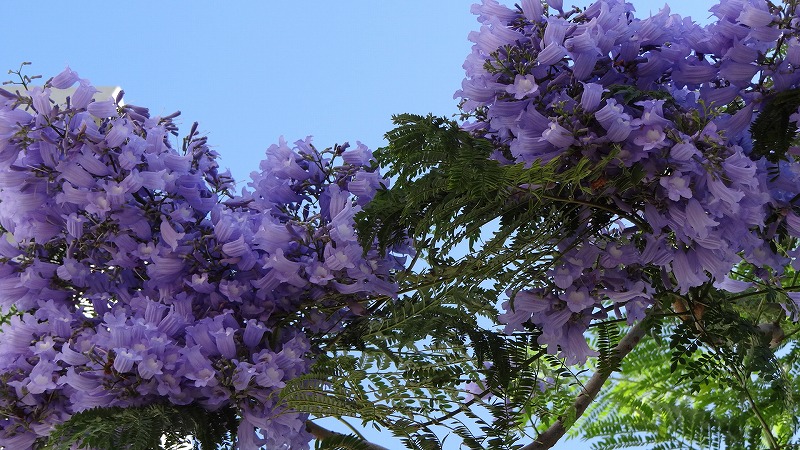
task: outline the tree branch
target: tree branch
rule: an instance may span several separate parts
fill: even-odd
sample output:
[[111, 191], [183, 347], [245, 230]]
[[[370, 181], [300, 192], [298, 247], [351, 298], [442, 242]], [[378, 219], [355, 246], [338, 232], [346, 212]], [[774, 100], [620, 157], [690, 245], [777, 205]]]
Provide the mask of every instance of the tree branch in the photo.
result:
[[741, 372], [738, 366], [727, 358], [715, 343], [714, 339], [709, 333], [701, 319], [692, 310], [692, 318], [697, 325], [698, 329], [705, 338], [705, 341], [714, 352], [727, 366], [736, 381], [744, 392], [752, 410], [759, 422], [764, 432], [771, 450], [779, 450], [780, 446], [772, 432], [772, 430], [760, 410], [747, 385], [748, 376]]
[[[313, 435], [315, 439], [321, 440], [332, 437], [339, 436], [345, 436], [343, 434], [329, 430], [309, 420], [310, 421], [306, 421], [306, 430]], [[363, 441], [370, 450], [389, 450], [382, 446], [367, 441]]]
[[[560, 416], [558, 420], [537, 437], [535, 441], [522, 448], [521, 450], [541, 450], [548, 449], [555, 445], [577, 419], [581, 416], [596, 397], [605, 382], [613, 371], [597, 371], [585, 385], [583, 389], [574, 402], [571, 408], [570, 413]], [[612, 366], [620, 362], [638, 343], [645, 334], [652, 322], [650, 316], [655, 308], [643, 320], [634, 325], [615, 347], [615, 355], [612, 361]]]

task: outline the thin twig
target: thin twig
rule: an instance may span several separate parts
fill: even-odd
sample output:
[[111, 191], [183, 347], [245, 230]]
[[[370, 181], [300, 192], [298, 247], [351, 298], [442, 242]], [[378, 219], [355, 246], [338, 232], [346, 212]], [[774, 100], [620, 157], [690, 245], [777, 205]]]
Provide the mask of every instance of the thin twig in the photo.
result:
[[758, 420], [764, 432], [768, 443], [771, 450], [779, 450], [780, 447], [773, 433], [771, 428], [764, 417], [754, 398], [753, 398], [747, 385], [747, 379], [736, 364], [732, 363], [725, 357], [708, 332], [701, 319], [695, 315], [694, 311], [691, 311], [694, 322], [699, 325], [699, 330], [706, 339], [707, 343], [714, 352], [728, 367], [731, 373], [744, 392], [751, 409]]
[[[613, 371], [609, 370], [598, 370], [585, 385], [571, 407], [570, 414], [560, 416], [558, 420], [542, 433], [531, 443], [520, 450], [542, 450], [552, 448], [575, 422], [585, 411], [598, 394], [600, 390]], [[638, 343], [645, 334], [652, 322], [651, 317], [655, 308], [643, 320], [634, 325], [615, 347], [615, 355], [612, 360], [612, 366], [621, 361]]]

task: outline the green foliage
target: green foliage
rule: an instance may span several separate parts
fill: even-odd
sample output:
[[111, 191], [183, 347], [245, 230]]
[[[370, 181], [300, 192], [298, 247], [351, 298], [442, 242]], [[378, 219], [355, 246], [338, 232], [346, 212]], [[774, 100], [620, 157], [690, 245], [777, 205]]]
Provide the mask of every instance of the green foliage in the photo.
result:
[[[623, 217], [640, 224], [639, 217], [629, 217], [592, 186], [615, 157], [613, 152], [600, 162], [585, 160], [568, 166], [556, 159], [548, 163], [501, 165], [492, 159], [493, 144], [459, 128], [455, 122], [443, 118], [405, 114], [393, 118], [397, 127], [386, 135], [390, 145], [376, 152], [377, 161], [399, 182], [391, 189], [382, 190], [356, 218], [360, 238], [364, 244], [377, 240], [383, 250], [411, 238], [434, 273], [427, 281], [412, 277], [401, 281], [412, 290], [429, 280], [446, 289], [453, 286], [470, 287], [493, 285], [494, 300], [486, 304], [493, 305], [506, 289], [513, 292], [532, 285], [539, 285], [546, 279], [545, 272], [557, 260], [556, 246], [559, 240], [571, 235], [585, 221], [586, 213], [594, 217], [586, 233], [593, 233], [613, 217]], [[612, 182], [617, 192], [623, 192], [636, 185], [643, 174], [620, 167], [620, 176]], [[596, 204], [586, 198], [597, 199]]]
[[[495, 315], [484, 307], [493, 300], [491, 289], [430, 287], [420, 289], [376, 309], [374, 314], [360, 318], [336, 336], [336, 351], [330, 356], [321, 356], [308, 375], [289, 382], [281, 394], [281, 399], [292, 407], [312, 412], [315, 416], [357, 417], [364, 423], [389, 432], [400, 439], [409, 448], [440, 449], [442, 428], [460, 437], [467, 448], [513, 448], [536, 411], [546, 410], [549, 400], [544, 399], [534, 408], [530, 400], [540, 393], [540, 382], [553, 372], [553, 364], [560, 370], [565, 369], [556, 358], [542, 359], [543, 353], [535, 342], [538, 332], [509, 336], [480, 326], [475, 314]], [[469, 400], [465, 398], [467, 381], [480, 381], [486, 390]], [[445, 275], [435, 269], [415, 276], [415, 283], [425, 280], [434, 281]], [[501, 400], [494, 401], [483, 396], [493, 396]]]
[[790, 122], [790, 116], [796, 112], [800, 106], [800, 89], [792, 89], [775, 94], [764, 102], [761, 112], [753, 122], [750, 129], [754, 141], [753, 156], [758, 157], [762, 156], [772, 162], [776, 162], [781, 159], [786, 159], [786, 152], [792, 144], [797, 133], [797, 127]]
[[588, 165], [579, 167], [556, 177], [557, 162], [544, 165], [537, 164], [527, 167], [521, 164], [502, 166], [490, 158], [493, 151], [492, 143], [484, 139], [477, 139], [459, 128], [455, 122], [432, 116], [426, 117], [407, 114], [393, 117], [397, 127], [386, 135], [390, 146], [375, 153], [380, 165], [388, 168], [388, 175], [403, 181], [389, 190], [381, 191], [357, 219], [359, 235], [364, 243], [378, 239], [383, 248], [406, 239], [405, 230], [409, 230], [412, 238], [432, 237], [428, 243], [434, 246], [440, 245], [445, 253], [464, 240], [474, 245], [480, 238], [481, 227], [499, 219], [518, 229], [525, 219], [538, 225], [547, 225], [541, 222], [556, 211], [550, 209], [551, 204], [537, 197], [534, 188], [558, 182], [566, 189], [574, 189], [580, 180], [589, 176], [593, 170]]
[[318, 441], [318, 445], [314, 448], [318, 450], [371, 450], [370, 445], [360, 438], [354, 435], [335, 435]]
[[92, 409], [73, 415], [70, 420], [57, 427], [44, 445], [45, 450], [69, 450], [77, 442], [79, 448], [98, 449], [151, 450], [184, 448], [191, 435], [202, 450], [211, 450], [233, 448], [231, 433], [237, 429], [238, 420], [233, 409], [225, 408], [215, 412], [210, 412], [198, 406], [192, 405], [184, 406], [153, 404], [142, 407], [110, 408]]
[[18, 315], [20, 314], [14, 306], [12, 306], [7, 313], [1, 313], [0, 311], [0, 326], [1, 326], [9, 322], [13, 316]]
[[[475, 320], [475, 316], [496, 317], [493, 307], [504, 293], [546, 283], [546, 272], [557, 260], [559, 238], [574, 233], [580, 216], [589, 235], [614, 218], [624, 218], [647, 230], [648, 225], [620, 210], [610, 199], [616, 195], [635, 205], [643, 174], [633, 169], [614, 168], [619, 175], [613, 181], [600, 178], [616, 154], [613, 148], [601, 162], [584, 161], [566, 168], [557, 159], [545, 164], [501, 166], [489, 158], [495, 147], [442, 118], [405, 115], [395, 117], [396, 129], [386, 135], [390, 145], [377, 153], [378, 161], [398, 183], [390, 190], [383, 190], [357, 219], [363, 243], [378, 241], [383, 249], [411, 238], [428, 268], [398, 275], [406, 296], [376, 305], [372, 313], [348, 325], [336, 339], [359, 352], [354, 358], [366, 376], [342, 389], [330, 388], [324, 395], [369, 399], [355, 416], [378, 418], [377, 423], [403, 438], [409, 448], [438, 448], [439, 442], [429, 427], [442, 424], [459, 437], [465, 448], [517, 448], [525, 430], [545, 428], [557, 420], [568, 426], [577, 419], [573, 403], [587, 375], [570, 371], [558, 358], [543, 353], [536, 343], [537, 330], [506, 336]], [[678, 299], [684, 308], [667, 311], [677, 296], [661, 292], [664, 328], [652, 331], [660, 339], [647, 339], [622, 361], [615, 351], [624, 329], [618, 321], [599, 322], [592, 328], [599, 357], [591, 369], [610, 378], [611, 386], [575, 427], [587, 437], [600, 437], [596, 448], [748, 448], [788, 446], [799, 427], [792, 394], [798, 387], [793, 348], [786, 356], [776, 357], [774, 340], [765, 334], [764, 324], [787, 326], [785, 314], [773, 307], [781, 290], [773, 288], [733, 296], [716, 290], [709, 283]], [[463, 388], [453, 381], [481, 380], [486, 391], [464, 403]], [[633, 101], [646, 93], [622, 85], [609, 94]], [[761, 279], [744, 263], [733, 276], [753, 282]], [[786, 111], [799, 106], [786, 97]], [[436, 354], [449, 351], [449, 361]], [[793, 290], [797, 277], [785, 287]]]
[[612, 449], [642, 446], [656, 449], [660, 444], [664, 448], [714, 448], [706, 444], [719, 439], [709, 428], [711, 412], [701, 408], [696, 408], [691, 394], [670, 371], [667, 364], [669, 353], [652, 339], [647, 339], [638, 346], [623, 365], [621, 376], [614, 379], [610, 390], [600, 396], [580, 422], [580, 430], [586, 438], [602, 438], [592, 447], [596, 449]]
[[654, 99], [675, 103], [675, 100], [672, 94], [666, 91], [644, 91], [633, 85], [620, 85], [619, 84], [610, 86], [604, 94], [604, 99], [618, 97], [622, 104], [631, 105], [635, 105], [636, 102]]
[[613, 376], [609, 387], [595, 401], [577, 426], [583, 438], [598, 439], [591, 447], [595, 449], [618, 449], [638, 446], [657, 449], [685, 448], [690, 449], [726, 448], [730, 449], [793, 448], [800, 423], [797, 418], [798, 408], [792, 396], [800, 386], [797, 341], [783, 342], [786, 347], [778, 348], [759, 323], [777, 324], [783, 327], [792, 326], [781, 310], [767, 307], [770, 290], [735, 296], [708, 289], [690, 292], [687, 298], [688, 308], [677, 308], [677, 322], [667, 323], [664, 329], [656, 331], [657, 335], [671, 335], [667, 342], [648, 335], [623, 362], [619, 375]]
[[[378, 161], [398, 183], [389, 190], [382, 190], [357, 218], [359, 235], [364, 244], [377, 240], [383, 250], [411, 238], [428, 267], [423, 271], [402, 273], [397, 279], [408, 294], [395, 301], [376, 305], [371, 315], [357, 319], [336, 337], [337, 342], [358, 350], [365, 372], [377, 391], [351, 394], [362, 382], [351, 384], [334, 395], [335, 387], [323, 394], [349, 398], [370, 398], [386, 405], [378, 422], [398, 436], [406, 436], [413, 449], [436, 444], [428, 435], [430, 425], [446, 425], [469, 448], [515, 448], [528, 429], [548, 425], [571, 409], [579, 376], [567, 369], [559, 359], [545, 354], [536, 343], [538, 330], [507, 336], [490, 328], [498, 313], [493, 309], [504, 294], [547, 282], [546, 272], [558, 259], [558, 242], [588, 222], [585, 233], [596, 233], [614, 217], [639, 222], [639, 217], [628, 217], [601, 191], [607, 182], [594, 183], [616, 156], [614, 151], [598, 163], [585, 159], [571, 166], [560, 162], [502, 165], [491, 159], [493, 144], [460, 129], [455, 122], [431, 116], [402, 115], [395, 117], [396, 128], [386, 135], [390, 145], [376, 153]], [[614, 349], [620, 336], [618, 324], [601, 324], [598, 342], [601, 370], [612, 372], [620, 364]], [[619, 177], [607, 183], [619, 194], [638, 186], [643, 173], [619, 167]], [[449, 383], [482, 380], [487, 398], [475, 398], [464, 404], [463, 385]], [[432, 348], [448, 350], [454, 358], [452, 364], [433, 357]], [[357, 417], [374, 416], [371, 403]], [[477, 428], [462, 425], [459, 416], [477, 424]], [[403, 390], [417, 394], [420, 398], [408, 398]], [[404, 415], [403, 420], [392, 420], [392, 416]], [[485, 322], [476, 322], [476, 316], [484, 316]], [[428, 405], [418, 399], [428, 396]], [[406, 379], [394, 377], [401, 372]]]
[[[359, 340], [358, 349], [341, 351], [330, 357], [322, 356], [309, 375], [290, 381], [282, 391], [280, 398], [292, 407], [311, 412], [316, 416], [355, 417], [389, 431], [402, 440], [411, 448], [440, 448], [436, 435], [429, 427], [445, 424], [449, 420], [458, 427], [457, 415], [469, 412], [468, 405], [464, 406], [464, 382], [469, 379], [476, 380], [481, 376], [466, 344], [467, 336], [464, 330], [475, 327], [474, 316], [448, 305], [442, 305], [417, 295], [408, 297], [398, 302], [385, 317], [364, 318], [358, 326], [350, 327], [341, 334], [343, 342]], [[431, 328], [436, 339], [419, 341]], [[496, 344], [507, 349], [511, 344]]]
[[599, 322], [597, 328], [597, 343], [596, 347], [599, 354], [598, 359], [598, 370], [603, 373], [610, 373], [619, 370], [620, 361], [616, 354], [615, 350], [620, 338], [620, 334], [619, 325], [615, 322]]

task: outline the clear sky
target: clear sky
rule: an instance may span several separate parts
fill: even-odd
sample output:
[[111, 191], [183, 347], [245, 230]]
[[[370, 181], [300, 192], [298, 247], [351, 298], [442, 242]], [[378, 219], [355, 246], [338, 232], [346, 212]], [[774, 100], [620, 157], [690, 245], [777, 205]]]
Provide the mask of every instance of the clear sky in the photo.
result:
[[[383, 134], [391, 128], [391, 115], [404, 112], [450, 116], [458, 111], [452, 93], [459, 88], [464, 74], [461, 66], [471, 47], [466, 36], [479, 25], [469, 11], [473, 0], [362, 0], [248, 1], [172, 0], [45, 2], [4, 2], [3, 48], [0, 52], [0, 70], [16, 69], [23, 60], [33, 62], [27, 73], [52, 77], [68, 66], [98, 86], [119, 85], [126, 91], [125, 102], [151, 108], [151, 113], [162, 116], [181, 109], [183, 132], [196, 120], [222, 158], [221, 166], [230, 168], [237, 180], [245, 180], [261, 159], [265, 149], [283, 135], [290, 142], [313, 134], [316, 145], [323, 148], [337, 143], [361, 141], [373, 149], [384, 144]], [[672, 11], [706, 24], [713, 0], [672, 0]], [[637, 17], [645, 17], [665, 6], [663, 0], [630, 0], [637, 9]], [[379, 443], [392, 449], [401, 448], [383, 438]], [[584, 447], [574, 442], [558, 446], [563, 449]], [[590, 0], [563, 1], [586, 6]], [[499, 0], [511, 6], [515, 0]]]

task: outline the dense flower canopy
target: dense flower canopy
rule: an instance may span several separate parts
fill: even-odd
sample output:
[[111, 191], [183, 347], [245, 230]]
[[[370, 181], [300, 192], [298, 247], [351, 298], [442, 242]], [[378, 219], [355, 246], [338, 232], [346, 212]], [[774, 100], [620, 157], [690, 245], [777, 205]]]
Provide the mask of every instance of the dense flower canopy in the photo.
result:
[[[151, 117], [147, 109], [122, 103], [121, 98], [93, 99], [97, 89], [69, 68], [40, 86], [0, 92], [0, 315], [8, 320], [0, 326], [0, 447], [29, 450], [44, 442], [55, 426], [88, 409], [162, 404], [199, 406], [208, 411], [233, 410], [239, 419], [238, 448], [308, 448], [307, 412], [290, 410], [280, 399], [281, 388], [309, 372], [316, 356], [331, 349], [317, 345], [352, 320], [373, 314], [380, 300], [397, 296], [395, 275], [414, 251], [404, 244], [385, 251], [378, 245], [361, 246], [353, 219], [388, 185], [366, 145], [316, 150], [310, 139], [274, 144], [239, 195], [229, 174], [218, 169], [217, 156], [194, 126], [181, 141], [173, 116]], [[578, 182], [508, 185], [522, 203], [543, 194], [579, 206], [554, 241], [547, 276], [510, 291], [499, 319], [508, 334], [533, 328], [539, 344], [571, 366], [597, 354], [585, 340], [589, 325], [612, 317], [633, 325], [661, 306], [665, 297], [680, 298], [702, 287], [732, 293], [781, 283], [777, 279], [788, 266], [800, 269], [794, 238], [800, 238], [800, 148], [793, 146], [800, 117], [800, 20], [791, 1], [779, 7], [765, 0], [725, 0], [711, 9], [717, 20], [704, 28], [665, 9], [646, 19], [636, 19], [633, 6], [621, 0], [600, 0], [585, 9], [566, 9], [560, 0], [523, 0], [514, 8], [487, 0], [472, 8], [482, 26], [469, 37], [475, 44], [465, 63], [466, 78], [456, 95], [468, 120], [458, 132], [491, 144], [492, 158], [505, 168], [555, 165], [557, 174], [589, 162], [597, 174]], [[780, 293], [785, 314], [797, 318], [800, 295]], [[493, 394], [472, 380], [470, 401]], [[64, 105], [52, 100], [54, 92], [77, 86]]]
[[[456, 96], [462, 98], [462, 108], [475, 118], [465, 127], [497, 144], [494, 158], [504, 164], [557, 162], [566, 168], [586, 159], [603, 168], [602, 175], [576, 186], [554, 188], [568, 191], [574, 200], [588, 205], [578, 227], [561, 239], [558, 260], [547, 280], [535, 280], [536, 287], [512, 293], [501, 319], [510, 333], [530, 321], [544, 331], [538, 341], [566, 358], [568, 363], [580, 363], [593, 354], [583, 337], [589, 322], [615, 314], [631, 323], [642, 319], [656, 292], [671, 291], [682, 294], [711, 281], [719, 289], [738, 292], [758, 283], [767, 283], [791, 261], [796, 261], [796, 251], [775, 245], [784, 236], [800, 236], [797, 223], [800, 165], [781, 148], [757, 151], [749, 129], [752, 121], [782, 93], [791, 92], [800, 80], [800, 50], [798, 22], [793, 6], [777, 7], [764, 0], [726, 0], [710, 9], [717, 20], [704, 28], [665, 9], [646, 19], [635, 19], [633, 6], [621, 0], [599, 0], [584, 10], [565, 9], [560, 1], [523, 1], [514, 9], [489, 0], [472, 7], [482, 25], [480, 31], [469, 35], [475, 46], [464, 65], [467, 76]], [[759, 280], [730, 280], [729, 272], [743, 260], [762, 269]], [[615, 212], [612, 216], [593, 213], [598, 206]], [[792, 313], [794, 302], [784, 299]]]
[[[0, 309], [17, 313], [1, 328], [0, 353], [0, 447], [26, 450], [73, 414], [95, 407], [136, 406], [167, 402], [178, 405], [197, 404], [211, 411], [232, 406], [242, 418], [238, 433], [239, 448], [305, 448], [311, 438], [304, 425], [306, 414], [285, 410], [275, 395], [285, 382], [306, 372], [314, 358], [310, 336], [335, 331], [346, 318], [365, 313], [364, 300], [396, 293], [391, 274], [402, 261], [361, 247], [354, 234], [353, 217], [386, 181], [371, 164], [371, 151], [361, 144], [318, 151], [307, 138], [290, 146], [283, 141], [268, 148], [266, 158], [240, 195], [231, 194], [235, 184], [228, 173], [219, 171], [215, 153], [193, 127], [177, 149], [170, 142], [177, 133], [174, 117], [150, 117], [146, 109], [121, 103], [119, 99], [91, 100], [96, 90], [69, 68], [43, 85], [15, 95], [0, 89], [0, 228]], [[50, 100], [52, 92], [79, 84], [64, 106]]]

